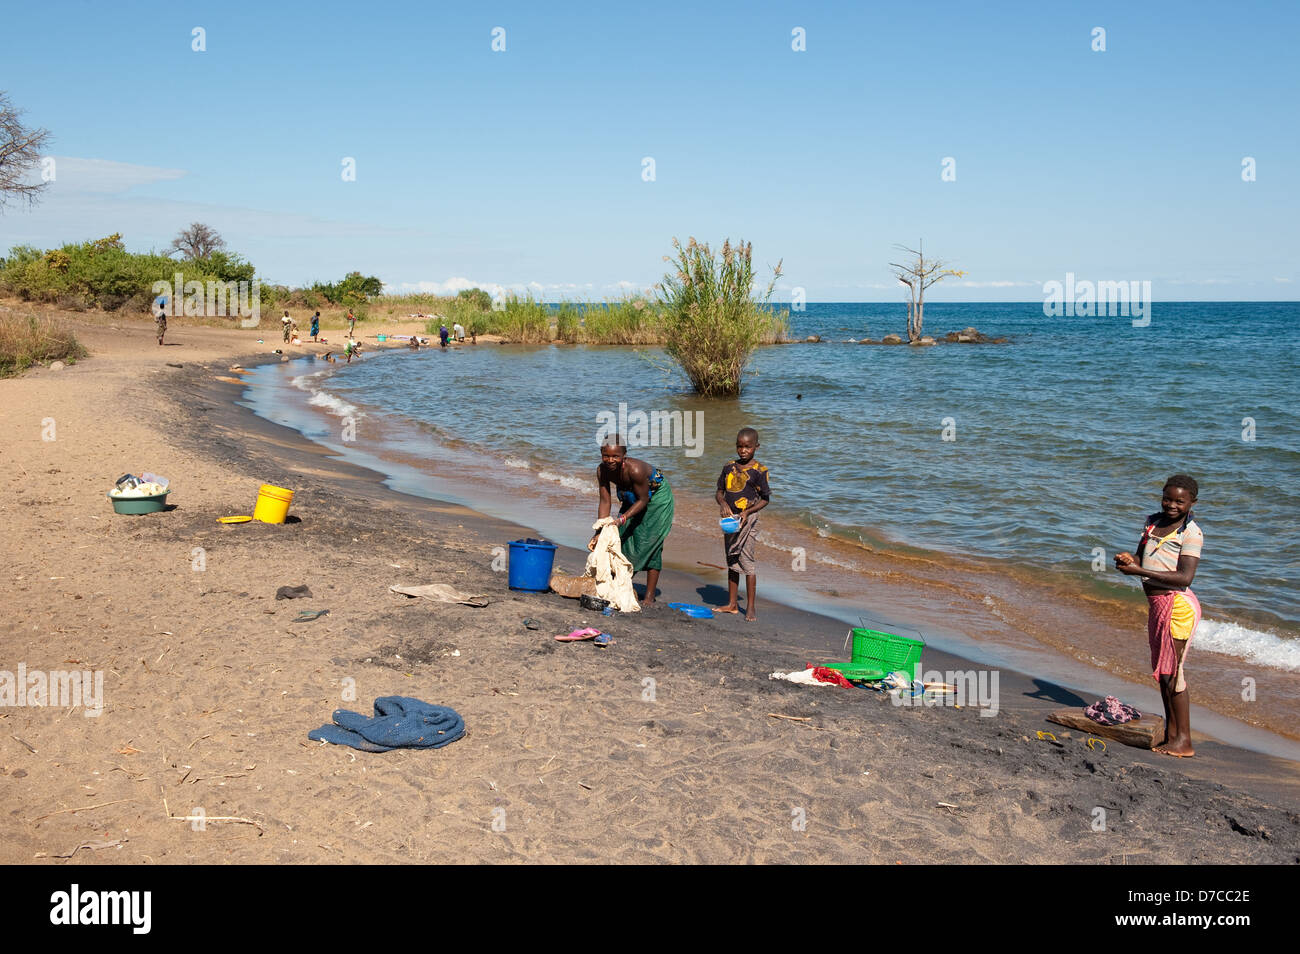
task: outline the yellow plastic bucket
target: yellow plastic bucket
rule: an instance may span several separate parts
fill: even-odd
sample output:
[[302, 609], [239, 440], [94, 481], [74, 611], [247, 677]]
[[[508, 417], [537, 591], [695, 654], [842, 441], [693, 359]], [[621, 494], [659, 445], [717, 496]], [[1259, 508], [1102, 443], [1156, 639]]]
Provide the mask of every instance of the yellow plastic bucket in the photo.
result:
[[273, 524], [279, 524], [284, 523], [294, 494], [292, 490], [265, 484], [260, 487], [253, 516], [258, 521]]

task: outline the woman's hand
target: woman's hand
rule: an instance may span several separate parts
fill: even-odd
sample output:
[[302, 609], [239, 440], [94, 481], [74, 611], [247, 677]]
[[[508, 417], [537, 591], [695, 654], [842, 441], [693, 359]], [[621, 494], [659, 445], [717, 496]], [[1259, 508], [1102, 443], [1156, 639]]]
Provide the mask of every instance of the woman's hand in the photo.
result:
[[1136, 563], [1135, 557], [1130, 553], [1126, 551], [1117, 554], [1114, 558], [1115, 563], [1117, 567], [1120, 567]]
[[587, 549], [594, 552], [599, 535], [599, 532], [592, 537], [587, 546]]

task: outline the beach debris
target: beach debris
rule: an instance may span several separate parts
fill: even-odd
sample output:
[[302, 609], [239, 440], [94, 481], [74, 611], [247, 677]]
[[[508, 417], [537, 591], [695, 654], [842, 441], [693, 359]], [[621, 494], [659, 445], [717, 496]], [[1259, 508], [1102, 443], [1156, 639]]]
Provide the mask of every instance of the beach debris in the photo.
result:
[[35, 748], [29, 743], [15, 735], [11, 734], [11, 738], [23, 745], [31, 754], [37, 754], [37, 749]]
[[81, 843], [66, 853], [56, 854], [50, 856], [56, 858], [71, 858], [79, 851], [83, 849], [92, 850], [100, 850], [125, 844], [128, 839], [119, 839], [111, 841], [86, 841]]
[[610, 634], [604, 633], [599, 633], [592, 642], [598, 648], [606, 648], [613, 643], [613, 638]]
[[282, 586], [277, 589], [276, 594], [276, 600], [288, 599], [292, 599], [305, 597], [309, 598], [313, 595], [306, 584], [297, 586]]
[[522, 619], [522, 623], [527, 630], [536, 630], [540, 629], [542, 624], [537, 619], [530, 617]]
[[420, 585], [393, 585], [389, 587], [390, 591], [410, 597], [424, 598], [436, 602], [460, 604], [482, 609], [492, 601], [485, 595], [465, 594], [449, 584], [437, 583]]
[[56, 815], [68, 813], [75, 813], [92, 810], [126, 802], [134, 801], [134, 798], [127, 798], [103, 803], [75, 808], [70, 808], [62, 809], [44, 814], [32, 819], [33, 822]]
[[305, 610], [300, 611], [297, 617], [292, 622], [296, 623], [301, 622], [309, 622], [314, 621], [330, 613], [330, 609], [322, 609], [313, 611]]
[[786, 715], [775, 713], [767, 713], [768, 717], [790, 721], [797, 722], [810, 722], [812, 717], [799, 717]]
[[571, 632], [567, 634], [558, 635], [553, 638], [557, 641], [566, 642], [582, 641], [595, 638], [602, 634], [599, 630], [592, 628], [583, 628]]

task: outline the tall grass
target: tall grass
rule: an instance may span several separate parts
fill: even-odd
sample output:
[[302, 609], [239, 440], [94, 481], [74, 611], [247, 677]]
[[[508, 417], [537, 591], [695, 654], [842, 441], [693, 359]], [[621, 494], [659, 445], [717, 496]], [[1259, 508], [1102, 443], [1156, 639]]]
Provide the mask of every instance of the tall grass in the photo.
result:
[[86, 356], [87, 351], [63, 322], [53, 318], [32, 314], [20, 315], [5, 311], [0, 313], [0, 377], [19, 373], [34, 365], [57, 360], [71, 363]]
[[782, 270], [779, 261], [761, 298], [755, 298], [752, 245], [742, 241], [733, 248], [727, 239], [716, 256], [708, 245], [690, 238], [686, 247], [673, 239], [676, 258], [664, 258], [674, 266], [659, 285], [667, 354], [678, 363], [698, 394], [711, 397], [734, 396], [740, 394], [744, 371], [754, 349], [764, 342], [778, 340], [785, 334], [789, 314], [769, 308], [770, 297]]
[[662, 324], [662, 315], [657, 303], [640, 296], [586, 305], [582, 310], [581, 340], [591, 343], [625, 345], [660, 344], [665, 340]]

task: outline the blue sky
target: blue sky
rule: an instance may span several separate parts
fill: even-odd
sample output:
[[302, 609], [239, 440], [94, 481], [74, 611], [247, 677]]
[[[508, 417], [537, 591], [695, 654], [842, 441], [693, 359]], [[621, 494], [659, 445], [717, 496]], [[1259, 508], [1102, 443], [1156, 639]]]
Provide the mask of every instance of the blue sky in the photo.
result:
[[[380, 276], [392, 290], [453, 290], [464, 285], [530, 287], [546, 297], [602, 297], [656, 282], [673, 237], [751, 240], [759, 263], [785, 262], [777, 298], [801, 286], [810, 300], [901, 301], [886, 264], [916, 239], [969, 274], [932, 291], [932, 300], [1039, 300], [1049, 279], [1150, 280], [1157, 300], [1299, 299], [1300, 137], [1294, 117], [1300, 79], [1293, 43], [1300, 30], [1300, 5], [1265, 3], [1037, 3], [836, 4], [694, 3], [617, 4], [59, 3], [10, 5], [0, 43], [0, 84], [33, 124], [51, 130], [56, 178], [36, 209], [0, 214], [0, 248], [24, 242], [45, 247], [121, 231], [130, 249], [164, 248], [180, 228], [197, 219], [215, 227], [270, 280], [294, 284], [337, 279], [352, 269]], [[1243, 158], [1255, 159], [1256, 181], [1242, 181]], [[1093, 51], [1093, 28], [1105, 28], [1105, 52]], [[344, 158], [355, 158], [356, 181], [342, 180]], [[494, 27], [505, 29], [505, 51], [492, 50]], [[955, 181], [941, 179], [944, 158], [955, 159]], [[806, 51], [792, 50], [794, 28], [805, 30]], [[205, 30], [206, 51], [193, 51], [195, 27]], [[654, 159], [654, 181], [643, 179], [644, 158]]]

